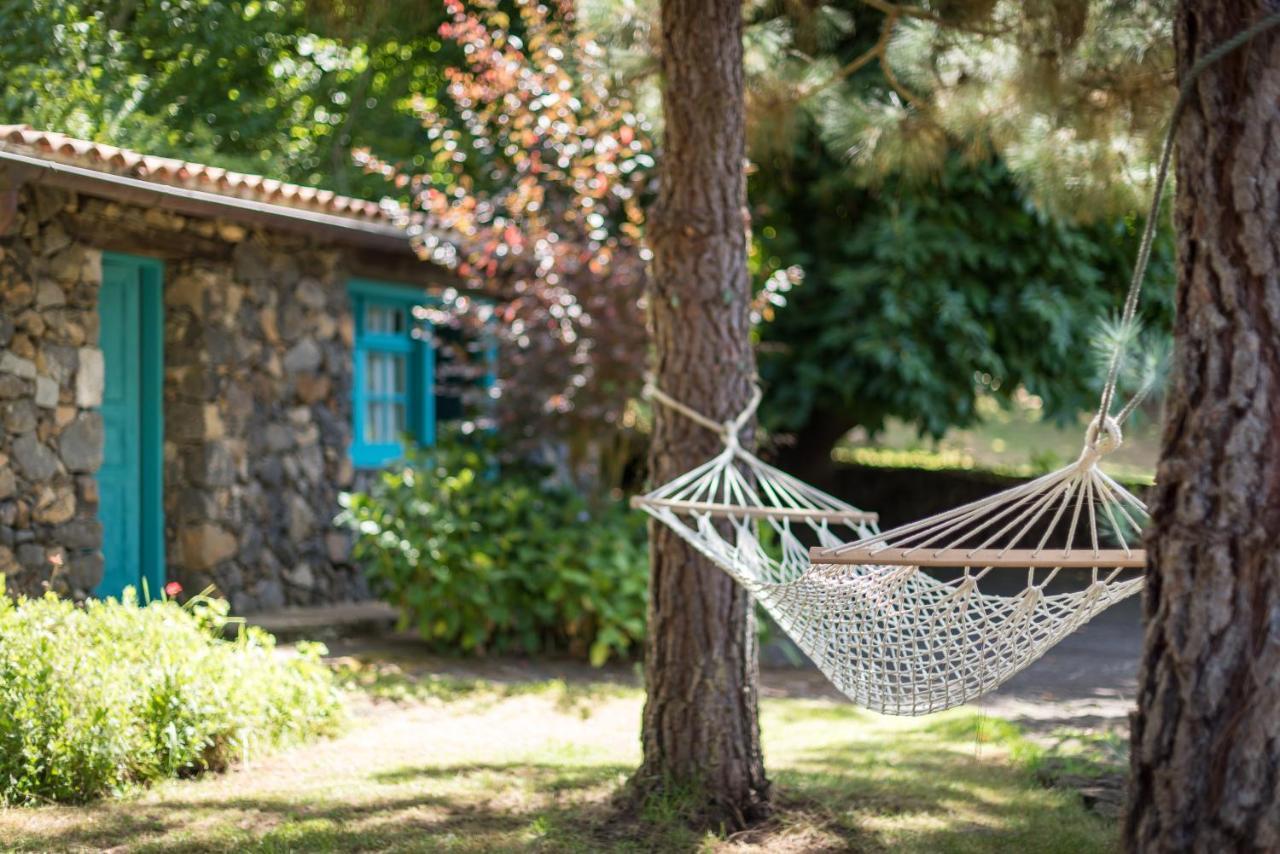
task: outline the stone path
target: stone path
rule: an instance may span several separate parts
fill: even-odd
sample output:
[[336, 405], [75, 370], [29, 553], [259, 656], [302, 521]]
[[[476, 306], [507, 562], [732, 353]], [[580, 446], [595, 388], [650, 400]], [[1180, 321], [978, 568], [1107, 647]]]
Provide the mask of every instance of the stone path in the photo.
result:
[[246, 618], [248, 623], [262, 628], [274, 635], [281, 642], [304, 640], [328, 641], [337, 639], [387, 635], [393, 631], [398, 615], [395, 609], [379, 600], [314, 607], [295, 607], [252, 615]]

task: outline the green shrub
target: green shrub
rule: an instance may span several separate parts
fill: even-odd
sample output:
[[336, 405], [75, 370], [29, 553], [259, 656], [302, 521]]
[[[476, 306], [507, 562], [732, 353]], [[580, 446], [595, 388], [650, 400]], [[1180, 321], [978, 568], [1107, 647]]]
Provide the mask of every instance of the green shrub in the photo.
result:
[[0, 584], [0, 803], [82, 802], [134, 783], [222, 768], [239, 756], [335, 731], [343, 718], [341, 700], [330, 671], [319, 659], [320, 647], [305, 647], [291, 658], [275, 653], [273, 637], [255, 628], [242, 629], [234, 640], [224, 639], [227, 603], [198, 596], [184, 607], [166, 599], [139, 606], [131, 590], [121, 600], [92, 601], [80, 606], [50, 594], [38, 599], [8, 599]]
[[562, 651], [587, 657], [598, 666], [614, 655], [625, 654], [644, 633], [647, 581], [647, 557], [643, 521], [619, 504], [593, 509], [573, 490], [547, 485], [544, 473], [527, 466], [496, 467], [493, 448], [480, 441], [464, 445], [455, 441], [412, 452], [404, 466], [381, 473], [369, 492], [343, 496], [346, 511], [338, 518], [357, 532], [355, 551], [375, 587], [425, 639], [440, 647], [470, 651]]

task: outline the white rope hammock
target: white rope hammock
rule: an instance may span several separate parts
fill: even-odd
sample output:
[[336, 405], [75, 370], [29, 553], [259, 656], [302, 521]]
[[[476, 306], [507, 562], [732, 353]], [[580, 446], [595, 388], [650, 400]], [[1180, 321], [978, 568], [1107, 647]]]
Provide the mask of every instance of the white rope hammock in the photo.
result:
[[[727, 447], [719, 456], [633, 502], [665, 524], [745, 586], [828, 678], [855, 703], [886, 713], [918, 715], [953, 707], [985, 694], [1020, 671], [1093, 616], [1142, 588], [1145, 553], [1137, 546], [1148, 517], [1145, 505], [1099, 468], [1098, 461], [1121, 445], [1121, 426], [1150, 389], [1150, 381], [1112, 418], [1125, 348], [1122, 335], [1111, 357], [1097, 415], [1087, 430], [1082, 454], [1075, 463], [1010, 490], [883, 533], [873, 531], [876, 519], [763, 463], [739, 446], [739, 433], [760, 403], [758, 390], [743, 415], [722, 425], [652, 388], [653, 399], [722, 434]], [[1258, 34], [1280, 26], [1280, 12], [1272, 12], [1200, 57], [1183, 78], [1163, 146], [1151, 204], [1121, 317], [1121, 328], [1133, 329], [1180, 116], [1201, 73]], [[1049, 583], [1074, 581], [1071, 590], [1049, 593]], [[832, 542], [850, 531], [858, 535], [846, 543]]]
[[[857, 542], [811, 550], [812, 570], [805, 578], [815, 589], [802, 594], [817, 602], [821, 585], [847, 592], [843, 609], [827, 606], [826, 644], [807, 642], [823, 660], [814, 662], [854, 701], [882, 712], [913, 715], [942, 710], [983, 696], [1019, 672], [1096, 614], [1142, 589], [1145, 554], [1137, 545], [1148, 517], [1145, 505], [1097, 467], [1098, 460], [1120, 444], [1119, 426], [1110, 419], [1101, 434], [1093, 427], [1080, 458], [1071, 465], [1004, 492]], [[1066, 590], [1050, 592], [1049, 583], [1057, 580]]]
[[[832, 547], [877, 533], [877, 515], [858, 509], [761, 461], [739, 444], [739, 433], [758, 407], [761, 396], [757, 388], [748, 407], [734, 420], [721, 424], [707, 418], [651, 386], [645, 394], [722, 435], [726, 448], [716, 457], [647, 494], [633, 498], [631, 503], [678, 532], [680, 536], [755, 594], [798, 580], [810, 567], [809, 549], [814, 546]], [[769, 608], [767, 597], [761, 597], [762, 604]]]
[[[1085, 450], [1075, 464], [1003, 493], [882, 534], [875, 533], [876, 515], [861, 511], [760, 461], [740, 447], [737, 436], [759, 402], [759, 392], [743, 415], [722, 426], [652, 388], [650, 397], [721, 433], [727, 445], [719, 456], [633, 501], [741, 583], [837, 688], [857, 704], [883, 713], [915, 715], [938, 711], [975, 699], [1003, 683], [1097, 613], [1139, 590], [1143, 580], [1123, 570], [1143, 566], [1144, 554], [1133, 546], [1147, 517], [1144, 505], [1096, 467], [1097, 460], [1120, 443], [1119, 427], [1111, 420], [1104, 432], [1091, 429]], [[1045, 588], [1064, 571], [1088, 570], [1068, 591], [1051, 593]], [[1011, 590], [1007, 583], [1018, 568], [1023, 571], [1022, 584]]]

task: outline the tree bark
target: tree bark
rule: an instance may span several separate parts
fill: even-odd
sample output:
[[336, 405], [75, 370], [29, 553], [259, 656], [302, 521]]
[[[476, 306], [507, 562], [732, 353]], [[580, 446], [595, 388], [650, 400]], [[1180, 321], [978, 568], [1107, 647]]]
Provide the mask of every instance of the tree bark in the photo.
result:
[[[1144, 608], [1148, 624], [1132, 736], [1130, 805], [1123, 833], [1131, 851], [1280, 851], [1280, 36], [1273, 29], [1203, 73], [1178, 130], [1176, 223], [1179, 255], [1173, 379], [1147, 543], [1149, 575]], [[1181, 78], [1198, 57], [1277, 7], [1263, 0], [1181, 0], [1176, 21], [1177, 64]]]
[[[717, 420], [728, 420], [748, 403], [756, 365], [749, 335], [745, 162], [745, 111], [742, 56], [742, 8], [740, 0], [663, 0], [661, 8], [664, 130], [659, 193], [648, 220], [648, 240], [654, 256], [649, 301], [658, 385], [667, 393]], [[645, 671], [647, 697], [643, 717], [643, 762], [632, 783], [641, 797], [679, 797], [694, 822], [710, 827], [741, 828], [766, 814], [769, 789], [763, 766], [757, 711], [757, 659], [751, 605], [744, 591], [662, 525], [651, 524], [651, 572]], [[650, 471], [656, 483], [664, 482], [717, 454], [723, 446], [718, 435], [660, 406], [655, 409]]]

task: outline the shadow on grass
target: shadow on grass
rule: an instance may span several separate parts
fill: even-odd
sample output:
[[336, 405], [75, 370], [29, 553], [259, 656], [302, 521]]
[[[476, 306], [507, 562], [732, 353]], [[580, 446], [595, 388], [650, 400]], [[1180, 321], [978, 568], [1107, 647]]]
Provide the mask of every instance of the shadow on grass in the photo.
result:
[[[213, 800], [173, 797], [156, 804], [126, 800], [98, 804], [72, 826], [41, 836], [5, 840], [23, 851], [103, 850], [203, 852], [494, 851], [702, 851], [710, 840], [682, 825], [677, 810], [644, 809], [639, 817], [619, 808], [620, 781], [633, 769], [614, 763], [580, 765], [503, 763], [499, 762], [410, 767], [372, 773], [352, 794], [321, 797], [231, 797]], [[792, 767], [774, 773], [776, 813], [770, 821], [720, 842], [771, 851], [1083, 852], [1108, 850], [1111, 830], [1069, 800], [1038, 789], [999, 761], [957, 757], [954, 751], [909, 749], [901, 744], [888, 753], [864, 742], [802, 753]]]
[[[111, 801], [92, 806], [93, 818], [55, 832], [8, 840], [19, 851], [127, 850], [131, 852], [212, 852], [523, 851], [532, 848], [561, 851], [683, 850], [697, 841], [687, 830], [677, 827], [649, 828], [620, 811], [613, 797], [619, 779], [631, 769], [613, 764], [571, 768], [550, 764], [474, 764], [413, 768], [371, 775], [371, 781], [396, 791], [411, 786], [415, 794], [369, 797], [366, 790], [357, 802], [303, 801], [287, 798], [232, 797], [214, 801], [167, 799], [156, 805]], [[433, 795], [430, 788], [464, 785], [469, 778], [479, 778], [489, 789], [478, 797], [472, 790]], [[527, 789], [526, 804], [512, 802], [512, 789]]]
[[[148, 812], [141, 816], [127, 814], [128, 804], [118, 804], [88, 822], [52, 833], [16, 840], [15, 851], [80, 851], [119, 850], [133, 852], [319, 852], [473, 850], [495, 850], [483, 842], [521, 831], [530, 821], [525, 815], [456, 804], [451, 798], [417, 794], [411, 797], [370, 799], [357, 804], [302, 804], [285, 798], [233, 798], [215, 803], [168, 801], [161, 808], [131, 806]], [[475, 838], [477, 846], [447, 845], [451, 838]]]

